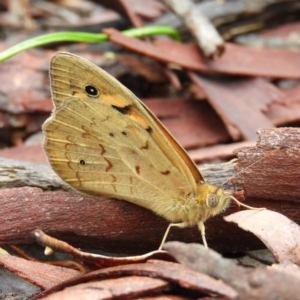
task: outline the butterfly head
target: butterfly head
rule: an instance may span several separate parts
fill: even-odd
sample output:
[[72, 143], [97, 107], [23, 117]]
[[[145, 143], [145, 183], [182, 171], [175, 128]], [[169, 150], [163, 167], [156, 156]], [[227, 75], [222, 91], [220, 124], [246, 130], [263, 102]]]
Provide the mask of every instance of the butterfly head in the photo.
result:
[[228, 206], [232, 197], [231, 193], [224, 192], [220, 187], [218, 187], [211, 185], [204, 183], [206, 184], [198, 184], [197, 189], [198, 193], [197, 194], [197, 201], [203, 205], [203, 208], [204, 214], [202, 217], [202, 221], [206, 220], [207, 219], [212, 216], [214, 216], [220, 213], [225, 210]]

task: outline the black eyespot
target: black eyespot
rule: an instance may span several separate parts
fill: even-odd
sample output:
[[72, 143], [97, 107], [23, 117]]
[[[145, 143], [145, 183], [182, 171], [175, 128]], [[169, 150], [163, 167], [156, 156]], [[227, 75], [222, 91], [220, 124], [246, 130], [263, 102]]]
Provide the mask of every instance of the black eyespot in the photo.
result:
[[99, 94], [99, 93], [98, 89], [93, 86], [89, 85], [87, 85], [86, 87], [85, 85], [85, 90], [88, 95], [93, 96], [98, 96]]
[[83, 165], [87, 164], [86, 163], [85, 160], [80, 160], [80, 164]]
[[122, 133], [125, 137], [127, 134], [124, 130]]
[[152, 129], [151, 127], [147, 127], [149, 128], [145, 128], [149, 134], [151, 134], [153, 130]]
[[108, 134], [112, 137], [114, 137], [114, 134], [112, 133]]

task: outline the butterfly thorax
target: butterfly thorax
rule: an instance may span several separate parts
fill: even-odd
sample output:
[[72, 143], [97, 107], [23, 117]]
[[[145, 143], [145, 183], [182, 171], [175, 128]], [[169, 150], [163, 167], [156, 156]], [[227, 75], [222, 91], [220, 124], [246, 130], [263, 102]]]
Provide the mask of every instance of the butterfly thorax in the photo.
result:
[[203, 207], [203, 212], [202, 212], [200, 221], [204, 222], [207, 219], [220, 213], [225, 210], [229, 206], [231, 197], [231, 193], [228, 193], [224, 192], [221, 188], [208, 184], [204, 183], [198, 183], [197, 186], [197, 195], [196, 199], [199, 204]]
[[[181, 196], [181, 201], [178, 199], [171, 205], [165, 208], [163, 216], [167, 219], [172, 222], [184, 222], [190, 226], [194, 226], [200, 222], [204, 222], [210, 217], [222, 212], [229, 206], [231, 194], [230, 193], [226, 193], [221, 189], [209, 184], [203, 183], [198, 183], [197, 186], [197, 194], [192, 193], [185, 196], [187, 198], [183, 199]], [[160, 214], [155, 208], [153, 210]]]

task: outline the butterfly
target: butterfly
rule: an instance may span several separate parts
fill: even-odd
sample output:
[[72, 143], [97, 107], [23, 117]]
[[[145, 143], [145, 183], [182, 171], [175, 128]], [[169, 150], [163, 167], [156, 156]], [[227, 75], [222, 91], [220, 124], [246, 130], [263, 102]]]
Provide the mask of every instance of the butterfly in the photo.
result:
[[125, 200], [148, 209], [168, 220], [170, 222], [159, 249], [161, 249], [172, 226], [182, 228], [197, 225], [201, 233], [204, 244], [207, 248], [204, 223], [207, 219], [225, 210], [233, 198], [231, 192], [225, 192], [221, 188], [206, 183], [198, 168], [186, 152], [152, 112], [132, 93], [113, 77], [100, 68], [88, 61], [72, 54], [64, 52], [57, 52], [51, 60], [50, 72], [51, 86], [54, 109], [49, 119], [43, 124], [43, 131], [45, 136], [44, 145], [44, 150], [53, 169], [64, 181], [76, 190], [85, 194], [98, 195]]

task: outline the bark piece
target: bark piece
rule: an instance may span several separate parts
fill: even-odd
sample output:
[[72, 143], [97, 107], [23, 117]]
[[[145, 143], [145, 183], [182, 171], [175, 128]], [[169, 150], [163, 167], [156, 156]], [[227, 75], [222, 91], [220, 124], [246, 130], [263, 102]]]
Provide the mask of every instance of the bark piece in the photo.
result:
[[12, 272], [34, 284], [44, 289], [48, 289], [58, 284], [62, 281], [64, 281], [82, 274], [81, 272], [61, 267], [51, 265], [39, 262], [28, 261], [24, 259], [15, 256], [7, 255], [0, 254], [0, 264]]
[[294, 86], [286, 89], [282, 89], [281, 91], [283, 95], [284, 102], [283, 104], [277, 103], [272, 103], [267, 111], [267, 115], [272, 121], [275, 126], [280, 126], [291, 123], [300, 121], [300, 85], [299, 83]]
[[[49, 89], [43, 88], [45, 79], [45, 75], [39, 68], [43, 68], [52, 55], [54, 51], [44, 51], [42, 56], [35, 55], [29, 52], [25, 52], [20, 54], [16, 57], [5, 62], [0, 65], [0, 75], [2, 79], [2, 83], [0, 89], [0, 106], [1, 110], [15, 114], [29, 111], [25, 109], [26, 105], [33, 101], [37, 110], [44, 112], [49, 109], [49, 105], [45, 106], [46, 100], [49, 96]], [[38, 102], [41, 104], [37, 106]]]
[[30, 299], [35, 295], [41, 292], [42, 290], [41, 288], [33, 284], [17, 275], [12, 272], [11, 272], [4, 267], [0, 267], [0, 299], [10, 300], [25, 299]]
[[[217, 295], [226, 296], [230, 298], [237, 298], [237, 292], [232, 288], [220, 281], [214, 279], [206, 275], [191, 270], [179, 264], [175, 263], [152, 260], [147, 262], [148, 263], [121, 266], [108, 268], [101, 270], [97, 270], [73, 279], [69, 280], [67, 284], [76, 284], [98, 279], [105, 279], [118, 276], [134, 275], [143, 276], [149, 276], [149, 277], [162, 279], [170, 283], [178, 285], [182, 289], [186, 290], [186, 289], [200, 293], [211, 293]], [[35, 296], [34, 300], [38, 299], [42, 296], [46, 295], [51, 292], [57, 291], [64, 287], [64, 283], [49, 290], [42, 292], [37, 299]]]
[[41, 127], [44, 122], [48, 116], [48, 114], [40, 113], [42, 114], [18, 114], [8, 113], [0, 110], [0, 122], [3, 134], [5, 135], [1, 139], [9, 141], [14, 145], [19, 145], [23, 143], [23, 141], [29, 134], [37, 132]]
[[204, 58], [197, 48], [195, 44], [181, 44], [173, 41], [165, 40], [157, 40], [154, 45], [161, 55], [160, 59], [164, 58], [163, 55], [167, 55], [172, 62], [185, 68], [196, 71], [200, 71], [208, 73], [215, 73], [233, 75], [242, 75], [260, 77], [280, 78], [299, 79], [300, 71], [296, 70], [300, 65], [300, 55], [296, 52], [290, 50], [280, 49], [257, 48], [253, 48], [230, 43], [225, 43], [226, 51], [218, 61], [212, 61]]
[[292, 276], [274, 270], [258, 267], [251, 269], [236, 265], [232, 260], [222, 258], [221, 255], [211, 250], [207, 250], [203, 246], [196, 244], [187, 244], [176, 242], [170, 242], [165, 245], [164, 249], [170, 252], [179, 262], [193, 270], [212, 276], [217, 279], [220, 279], [237, 290], [239, 294], [239, 299], [250, 299], [254, 300], [269, 299], [295, 299], [295, 295], [300, 294], [300, 280]]
[[[99, 249], [111, 253], [122, 253], [139, 254], [156, 250], [160, 244], [168, 223], [167, 221], [148, 210], [125, 201], [86, 196], [78, 193], [52, 192], [42, 192], [39, 188], [23, 188], [5, 189], [1, 191], [0, 200], [1, 205], [0, 228], [0, 242], [8, 244], [26, 244], [34, 242], [31, 232], [37, 228], [54, 237], [68, 242], [76, 247], [81, 247], [91, 249]], [[222, 241], [223, 232], [235, 226], [227, 225], [219, 216], [206, 224], [208, 244], [212, 247], [219, 247], [232, 248], [227, 239]], [[177, 229], [172, 230], [167, 240], [175, 240], [201, 242], [201, 238], [199, 230], [195, 228]], [[247, 233], [244, 237], [246, 244]], [[228, 214], [234, 210], [227, 210]], [[236, 237], [233, 230], [233, 238]], [[238, 246], [242, 246], [242, 240]]]
[[44, 190], [53, 190], [57, 189], [69, 191], [73, 189], [60, 179], [57, 174], [53, 171], [49, 165], [43, 164], [38, 164], [25, 162], [9, 159], [4, 158], [0, 158], [0, 188], [19, 187], [29, 186], [40, 187]]
[[210, 146], [204, 148], [200, 148], [188, 151], [189, 156], [196, 162], [198, 163], [210, 160], [221, 159], [226, 159], [231, 158], [236, 155], [234, 155], [234, 150], [238, 148], [244, 147], [248, 147], [256, 145], [256, 141], [246, 141], [242, 142], [239, 142], [235, 143], [225, 144]]
[[234, 141], [242, 139], [245, 140], [252, 140], [256, 139], [256, 129], [267, 127], [272, 127], [273, 125], [270, 119], [266, 116], [264, 112], [267, 111], [269, 105], [274, 102], [282, 103], [282, 95], [278, 89], [267, 81], [259, 78], [253, 79], [209, 78], [201, 77], [189, 71], [189, 76], [193, 82], [201, 87], [206, 94], [209, 102], [223, 121], [230, 135]]
[[95, 281], [74, 286], [67, 288], [64, 290], [40, 299], [49, 300], [56, 300], [79, 299], [83, 300], [104, 299], [126, 299], [136, 297], [141, 297], [145, 295], [161, 292], [165, 292], [170, 289], [170, 285], [165, 281], [160, 279], [147, 277], [137, 276], [130, 276], [121, 278], [113, 279], [109, 279], [101, 281]]
[[123, 9], [127, 18], [128, 18], [134, 27], [141, 27], [145, 26], [144, 22], [143, 21], [134, 11], [134, 10], [130, 8], [132, 7], [127, 0], [120, 0], [116, 1], [119, 2]]
[[[158, 62], [148, 57], [138, 55], [134, 54], [123, 54], [119, 53], [116, 57], [117, 61], [122, 65], [125, 65], [128, 69], [127, 73], [135, 73], [141, 76], [146, 79], [150, 83], [159, 83], [166, 82], [167, 78], [164, 74], [164, 67]], [[117, 73], [117, 67], [116, 70], [116, 76], [118, 77], [123, 74]], [[127, 74], [124, 72], [123, 76]]]
[[258, 76], [262, 77], [300, 79], [300, 55], [293, 51], [278, 49], [258, 49], [236, 45], [229, 43], [225, 43], [226, 51], [218, 61], [211, 61], [203, 57], [195, 44], [181, 44], [173, 41], [161, 40], [156, 40], [154, 45], [149, 44], [140, 40], [126, 36], [115, 29], [110, 28], [102, 31], [109, 35], [111, 41], [133, 51], [138, 52], [156, 59], [163, 62], [175, 64], [191, 70], [213, 73], [236, 75]]
[[48, 166], [48, 161], [45, 153], [43, 150], [41, 145], [31, 145], [33, 146], [20, 145], [20, 146], [5, 148], [0, 150], [0, 161], [2, 157], [3, 158], [11, 159], [15, 160], [28, 162], [40, 164], [47, 164]]
[[233, 214], [224, 218], [228, 222], [235, 222], [239, 227], [251, 232], [260, 238], [272, 253], [277, 262], [282, 262], [286, 261], [300, 265], [300, 227], [295, 223], [286, 217], [278, 213], [269, 210], [253, 211], [247, 210], [249, 211], [244, 211]]
[[[242, 188], [245, 191], [246, 197], [260, 199], [268, 199], [273, 201], [272, 210], [274, 209], [274, 204], [279, 207], [285, 202], [293, 202], [298, 203], [300, 191], [300, 187], [298, 178], [300, 177], [300, 159], [299, 152], [300, 132], [300, 128], [268, 128], [258, 130], [259, 138], [256, 147], [249, 147], [235, 150], [238, 157], [238, 163], [235, 168], [235, 175], [233, 182], [238, 188]], [[270, 152], [277, 149], [277, 151], [272, 153]], [[260, 158], [264, 158], [263, 160], [259, 161]]]

